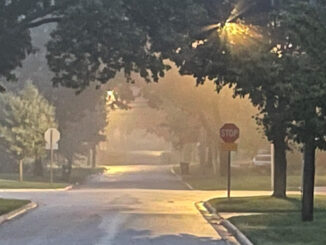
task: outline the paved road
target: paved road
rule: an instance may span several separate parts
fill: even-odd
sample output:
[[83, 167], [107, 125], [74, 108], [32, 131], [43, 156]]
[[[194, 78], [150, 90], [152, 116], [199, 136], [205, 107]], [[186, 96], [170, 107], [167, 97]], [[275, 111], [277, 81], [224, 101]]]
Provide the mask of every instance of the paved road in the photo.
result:
[[62, 192], [57, 191], [23, 192], [0, 193], [0, 197], [9, 197], [31, 199], [39, 203], [39, 207], [24, 216], [0, 226], [0, 245], [7, 245], [150, 245], [221, 245], [226, 244], [217, 233], [203, 218], [194, 206], [195, 202], [208, 199], [225, 193], [218, 192], [190, 191], [186, 186], [170, 173], [168, 166], [150, 166], [121, 166], [111, 167], [105, 175], [94, 177], [86, 184], [70, 191]]

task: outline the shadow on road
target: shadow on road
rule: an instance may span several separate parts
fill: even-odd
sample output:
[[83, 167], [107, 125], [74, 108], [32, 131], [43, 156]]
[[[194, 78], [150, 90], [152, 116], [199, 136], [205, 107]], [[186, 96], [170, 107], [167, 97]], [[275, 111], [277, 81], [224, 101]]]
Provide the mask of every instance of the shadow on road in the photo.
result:
[[160, 235], [156, 236], [152, 235], [149, 230], [140, 230], [142, 231], [130, 229], [118, 234], [114, 240], [114, 242], [108, 243], [114, 245], [120, 245], [122, 244], [127, 245], [131, 244], [136, 245], [227, 245], [223, 240], [213, 239], [209, 237], [200, 237], [192, 235], [186, 234]]

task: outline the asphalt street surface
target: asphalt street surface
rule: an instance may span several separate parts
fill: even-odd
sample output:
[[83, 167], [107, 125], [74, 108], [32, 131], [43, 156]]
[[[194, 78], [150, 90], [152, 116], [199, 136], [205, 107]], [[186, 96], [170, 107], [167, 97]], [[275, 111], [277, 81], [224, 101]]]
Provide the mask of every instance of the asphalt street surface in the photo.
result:
[[29, 199], [38, 203], [39, 207], [21, 217], [0, 225], [0, 245], [6, 245], [214, 245], [222, 245], [226, 244], [212, 227], [206, 221], [194, 205], [197, 202], [224, 194], [224, 192], [210, 192], [189, 190], [187, 186], [170, 173], [170, 166], [144, 165], [137, 166], [113, 166], [103, 175], [93, 177], [85, 184], [69, 191], [25, 191], [1, 192], [0, 197]]

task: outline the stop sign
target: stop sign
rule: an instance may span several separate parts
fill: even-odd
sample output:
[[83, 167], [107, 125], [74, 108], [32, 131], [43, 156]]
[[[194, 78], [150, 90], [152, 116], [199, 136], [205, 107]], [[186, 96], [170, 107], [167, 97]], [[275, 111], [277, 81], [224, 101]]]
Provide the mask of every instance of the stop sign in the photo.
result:
[[236, 141], [239, 138], [240, 132], [239, 128], [234, 124], [230, 123], [226, 123], [228, 124], [224, 124], [224, 125], [220, 130], [220, 136], [226, 144], [227, 143], [232, 143]]

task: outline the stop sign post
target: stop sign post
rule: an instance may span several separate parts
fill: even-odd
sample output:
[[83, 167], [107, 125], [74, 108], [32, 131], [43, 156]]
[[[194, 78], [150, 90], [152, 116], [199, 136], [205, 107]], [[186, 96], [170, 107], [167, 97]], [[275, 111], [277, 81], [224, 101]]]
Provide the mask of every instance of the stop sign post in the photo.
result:
[[237, 143], [233, 143], [238, 139], [240, 135], [240, 131], [238, 127], [235, 124], [231, 123], [227, 123], [223, 125], [223, 126], [220, 130], [220, 136], [224, 143], [222, 145], [222, 150], [226, 151], [228, 152], [228, 156], [227, 171], [228, 172], [227, 177], [227, 197], [230, 198], [231, 190], [231, 151], [236, 151], [237, 149]]

